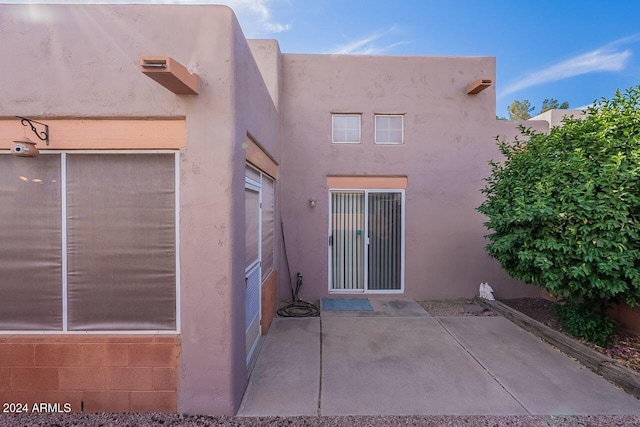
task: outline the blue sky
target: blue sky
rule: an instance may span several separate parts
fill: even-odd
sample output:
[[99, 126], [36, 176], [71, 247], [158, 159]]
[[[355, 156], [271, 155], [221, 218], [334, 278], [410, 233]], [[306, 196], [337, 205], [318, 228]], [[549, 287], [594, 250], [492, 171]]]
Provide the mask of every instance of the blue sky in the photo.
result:
[[[583, 107], [602, 97], [611, 97], [616, 89], [623, 89], [640, 84], [640, 0], [547, 0], [529, 1], [507, 0], [398, 0], [394, 1], [362, 0], [237, 0], [219, 1], [197, 0], [118, 0], [108, 1], [72, 0], [38, 0], [49, 3], [221, 3], [233, 7], [247, 38], [277, 38], [284, 53], [335, 53], [401, 55], [446, 55], [496, 56], [497, 62], [497, 115], [507, 116], [507, 106], [515, 99], [528, 99], [536, 108], [532, 114], [539, 112], [543, 98], [557, 98], [560, 102], [568, 101], [571, 108]], [[31, 0], [0, 0], [6, 3], [25, 3]]]

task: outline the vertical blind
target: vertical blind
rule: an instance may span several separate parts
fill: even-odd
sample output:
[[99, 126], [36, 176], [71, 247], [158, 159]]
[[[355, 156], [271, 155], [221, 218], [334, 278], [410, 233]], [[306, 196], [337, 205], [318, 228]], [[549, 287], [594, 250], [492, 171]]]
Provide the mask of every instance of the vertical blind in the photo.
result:
[[364, 289], [364, 193], [333, 192], [331, 197], [332, 207], [332, 216], [331, 220], [332, 228], [332, 249], [331, 253], [332, 261], [332, 288], [337, 290], [348, 289]]
[[261, 286], [259, 271], [260, 271], [259, 266], [256, 265], [246, 273], [245, 282], [245, 331], [249, 331], [253, 322], [257, 319], [260, 312], [260, 284]]
[[67, 224], [68, 248], [68, 330], [113, 330], [176, 329], [175, 190], [175, 158], [173, 154], [128, 154], [124, 155], [75, 154], [67, 156]]
[[61, 188], [60, 155], [44, 155], [34, 158], [23, 158], [7, 155], [0, 155], [0, 293], [0, 330], [62, 330], [62, 288], [61, 211]]
[[368, 259], [368, 290], [401, 290], [401, 281], [402, 209], [400, 193], [368, 193], [368, 220], [369, 234]]
[[259, 213], [260, 195], [259, 190], [245, 189], [245, 266], [248, 267], [258, 260], [259, 256], [259, 240], [260, 236], [259, 231]]

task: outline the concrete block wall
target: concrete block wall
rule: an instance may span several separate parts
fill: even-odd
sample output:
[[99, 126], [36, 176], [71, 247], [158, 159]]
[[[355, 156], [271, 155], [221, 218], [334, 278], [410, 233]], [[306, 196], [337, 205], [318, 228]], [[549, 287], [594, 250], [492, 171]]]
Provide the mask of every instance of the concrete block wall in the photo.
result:
[[60, 412], [154, 412], [177, 412], [177, 393], [180, 352], [180, 337], [171, 335], [142, 336], [134, 335], [58, 335], [54, 336], [8, 335], [0, 338], [0, 402], [27, 404], [30, 412], [34, 404], [50, 404]]

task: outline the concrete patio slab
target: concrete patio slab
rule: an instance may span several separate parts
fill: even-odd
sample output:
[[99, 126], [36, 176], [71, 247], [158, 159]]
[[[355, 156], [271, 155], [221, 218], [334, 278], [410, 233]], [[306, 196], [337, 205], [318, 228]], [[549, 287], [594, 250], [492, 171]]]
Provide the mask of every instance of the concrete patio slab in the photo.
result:
[[503, 317], [472, 318], [468, 317], [450, 317], [439, 319], [442, 324], [489, 373], [526, 407], [529, 412], [535, 415], [640, 414], [640, 401], [615, 387], [607, 381], [548, 345]]
[[524, 408], [505, 391], [440, 325], [435, 319], [427, 317], [385, 317], [371, 318], [359, 317], [343, 318], [329, 317], [322, 320], [322, 336], [323, 340], [321, 410], [321, 415], [419, 415], [442, 414], [460, 415], [471, 414], [526, 414]]
[[405, 298], [370, 298], [374, 312], [322, 312], [322, 318], [275, 318], [263, 344], [238, 413], [242, 416], [333, 415], [513, 415], [523, 414], [546, 415], [640, 414], [640, 401], [626, 393], [503, 317], [432, 317], [416, 303]]
[[320, 318], [275, 318], [266, 337], [250, 378], [249, 383], [237, 415], [242, 416], [274, 416], [317, 415], [320, 384]]

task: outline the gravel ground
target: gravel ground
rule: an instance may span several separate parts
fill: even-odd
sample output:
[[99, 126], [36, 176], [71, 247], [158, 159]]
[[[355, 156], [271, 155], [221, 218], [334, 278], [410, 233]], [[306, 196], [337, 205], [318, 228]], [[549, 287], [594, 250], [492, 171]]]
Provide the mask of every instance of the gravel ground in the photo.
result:
[[435, 317], [458, 316], [494, 316], [498, 315], [489, 309], [481, 307], [476, 304], [471, 300], [463, 299], [456, 299], [452, 300], [446, 300], [438, 301], [434, 300], [422, 301], [417, 301], [428, 313]]
[[540, 298], [520, 298], [518, 299], [511, 299], [501, 300], [499, 301], [522, 313], [556, 330], [561, 330], [561, 329], [556, 319], [554, 308], [554, 304], [552, 301]]
[[542, 426], [608, 426], [640, 426], [640, 416], [406, 416], [400, 417], [396, 416], [300, 417], [257, 417], [253, 418], [189, 416], [174, 414], [155, 414], [16, 414], [0, 416], [0, 426], [54, 426], [58, 427], [71, 426], [93, 426], [97, 427], [126, 426], [280, 426], [313, 427], [317, 426], [340, 427], [365, 427], [428, 426], [441, 427], [454, 426], [519, 427]]

